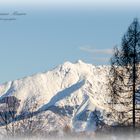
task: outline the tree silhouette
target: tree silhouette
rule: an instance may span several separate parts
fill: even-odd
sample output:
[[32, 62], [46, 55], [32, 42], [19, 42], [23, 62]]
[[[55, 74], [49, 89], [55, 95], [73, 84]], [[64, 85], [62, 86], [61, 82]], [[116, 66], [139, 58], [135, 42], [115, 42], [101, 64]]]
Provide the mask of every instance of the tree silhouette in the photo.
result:
[[110, 79], [109, 82], [110, 83], [112, 100], [113, 110], [118, 112], [119, 115], [121, 119], [122, 123], [133, 124], [133, 128], [135, 128], [137, 119], [136, 116], [136, 109], [137, 111], [136, 104], [136, 98], [139, 98], [139, 95], [137, 91], [139, 90], [140, 80], [140, 31], [140, 26], [137, 18], [136, 17], [129, 27], [128, 30], [124, 36], [123, 35], [121, 46], [120, 48], [115, 47], [114, 50], [114, 54], [111, 59]]
[[[16, 116], [17, 110], [20, 104], [20, 100], [19, 100], [14, 96], [6, 96], [8, 97], [3, 97], [0, 101], [0, 125], [3, 126], [1, 125], [5, 126], [6, 135], [10, 135], [14, 136], [15, 131], [15, 127], [14, 123], [16, 120]], [[11, 123], [10, 127], [9, 124], [9, 123]]]
[[5, 97], [0, 100], [0, 130], [1, 128], [2, 132], [0, 132], [0, 135], [9, 137], [22, 136], [32, 136], [36, 134], [37, 135], [42, 134], [46, 131], [44, 130], [45, 124], [44, 119], [44, 115], [42, 114], [37, 113], [38, 101], [39, 103], [38, 97], [39, 96], [35, 95], [31, 97], [25, 100], [25, 101], [23, 104], [22, 110], [17, 114], [18, 109], [20, 105], [20, 100], [18, 99], [14, 96], [9, 96]]

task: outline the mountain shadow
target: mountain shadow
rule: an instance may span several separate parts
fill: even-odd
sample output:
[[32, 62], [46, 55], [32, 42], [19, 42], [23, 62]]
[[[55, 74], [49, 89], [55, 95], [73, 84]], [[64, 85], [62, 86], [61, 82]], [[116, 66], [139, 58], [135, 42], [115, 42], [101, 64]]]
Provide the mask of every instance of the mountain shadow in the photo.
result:
[[85, 80], [80, 80], [82, 81], [79, 81], [71, 86], [59, 92], [54, 96], [53, 96], [49, 102], [50, 103], [48, 103], [41, 107], [38, 111], [40, 112], [48, 110], [50, 110], [52, 105], [53, 106], [54, 106], [56, 102], [57, 102], [69, 96], [74, 92], [78, 90], [85, 84]]
[[[60, 114], [61, 111], [63, 115], [66, 115], [68, 113], [68, 114], [72, 114], [72, 112], [74, 108], [69, 106], [63, 107], [65, 108], [60, 108], [55, 106], [55, 103], [69, 96], [74, 92], [78, 90], [85, 84], [85, 80], [81, 80], [83, 81], [80, 81], [65, 89], [59, 92], [53, 97], [52, 98], [49, 103], [46, 104], [41, 107], [41, 108], [34, 112], [29, 112], [25, 115], [26, 114], [21, 114], [16, 116], [16, 111], [14, 110], [15, 117], [14, 119], [10, 119], [10, 117], [7, 121], [7, 124], [11, 123], [13, 121], [19, 121], [26, 118], [26, 119], [34, 116], [44, 111], [50, 110], [51, 111], [55, 113]], [[15, 99], [15, 97], [11, 96], [13, 97], [6, 97], [1, 99], [3, 100], [0, 100], [1, 105], [2, 104], [6, 102], [7, 104], [7, 98], [9, 101], [11, 107], [11, 104], [13, 104], [13, 99]], [[0, 113], [5, 115], [6, 114], [8, 113], [9, 115], [9, 112], [5, 111], [2, 109], [4, 111], [0, 112]], [[6, 123], [2, 122], [1, 121], [0, 126], [5, 125], [5, 124]], [[66, 110], [65, 112], [65, 109], [69, 111], [67, 112]], [[17, 111], [17, 107], [16, 105], [16, 109]], [[57, 111], [55, 110], [58, 109]], [[19, 104], [18, 105], [19, 107]]]

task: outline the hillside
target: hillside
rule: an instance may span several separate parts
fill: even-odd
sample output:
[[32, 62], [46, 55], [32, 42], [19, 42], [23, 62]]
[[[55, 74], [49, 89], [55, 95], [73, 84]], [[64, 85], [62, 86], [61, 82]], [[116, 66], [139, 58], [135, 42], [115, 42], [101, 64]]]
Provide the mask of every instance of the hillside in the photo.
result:
[[[95, 66], [90, 64], [86, 64], [80, 60], [75, 63], [66, 62], [52, 70], [47, 72], [41, 73], [20, 79], [19, 80], [11, 81], [0, 86], [0, 94], [1, 112], [4, 107], [4, 101], [8, 98], [12, 106], [12, 99], [9, 98], [15, 96], [17, 100], [16, 115], [20, 117], [21, 114], [27, 114], [32, 110], [34, 113], [34, 117], [39, 115], [44, 117], [45, 130], [50, 131], [63, 130], [64, 126], [69, 126], [72, 130], [77, 131], [95, 131], [99, 122], [109, 125], [113, 123], [111, 119], [107, 117], [110, 111], [109, 107], [108, 84], [107, 80], [109, 70], [109, 66]], [[36, 106], [34, 107], [35, 102]]]

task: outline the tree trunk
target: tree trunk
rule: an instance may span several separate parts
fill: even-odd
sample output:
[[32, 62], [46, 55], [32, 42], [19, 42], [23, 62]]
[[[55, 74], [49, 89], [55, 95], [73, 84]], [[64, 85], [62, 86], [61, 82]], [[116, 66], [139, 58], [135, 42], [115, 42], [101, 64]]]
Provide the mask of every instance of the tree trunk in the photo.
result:
[[134, 49], [133, 62], [133, 128], [135, 131], [135, 122], [136, 124], [135, 115], [135, 99], [136, 85], [136, 24], [135, 27], [135, 34], [134, 45]]

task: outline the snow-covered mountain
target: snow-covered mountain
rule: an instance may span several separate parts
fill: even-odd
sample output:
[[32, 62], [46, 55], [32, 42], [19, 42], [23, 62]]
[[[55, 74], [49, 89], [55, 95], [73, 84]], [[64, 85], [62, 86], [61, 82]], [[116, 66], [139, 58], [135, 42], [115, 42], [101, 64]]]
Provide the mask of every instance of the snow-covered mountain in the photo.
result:
[[[44, 118], [45, 127], [48, 131], [55, 130], [59, 130], [63, 129], [67, 125], [72, 129], [76, 131], [92, 131], [97, 129], [97, 119], [100, 119], [100, 122], [109, 124], [113, 123], [108, 118], [108, 114], [110, 111], [108, 101], [109, 103], [108, 88], [108, 82], [109, 66], [96, 66], [89, 64], [87, 64], [79, 60], [78, 62], [74, 63], [66, 62], [52, 70], [47, 72], [41, 73], [21, 79], [13, 81], [0, 85], [0, 111], [2, 111], [4, 102], [6, 99], [14, 96], [19, 102], [16, 107], [17, 113], [16, 115], [26, 114], [31, 108], [35, 112], [34, 115], [42, 115]], [[32, 106], [37, 105], [34, 107]]]

